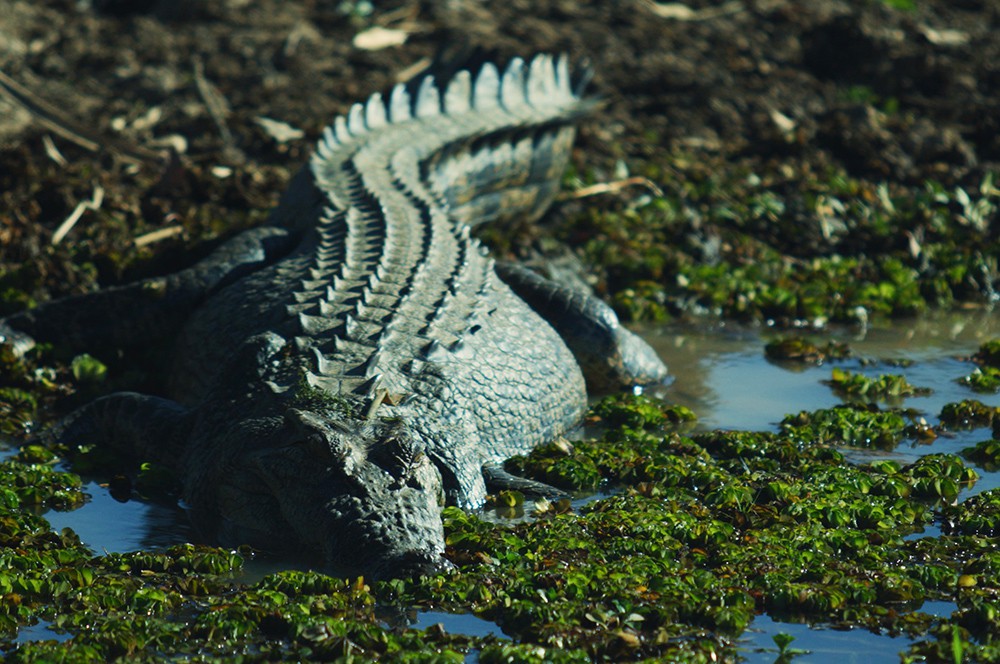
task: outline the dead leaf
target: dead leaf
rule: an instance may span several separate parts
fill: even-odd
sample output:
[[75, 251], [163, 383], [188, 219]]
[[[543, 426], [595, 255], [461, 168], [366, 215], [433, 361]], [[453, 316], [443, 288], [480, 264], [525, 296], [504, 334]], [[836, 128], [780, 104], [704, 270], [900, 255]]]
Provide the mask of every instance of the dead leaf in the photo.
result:
[[354, 47], [364, 50], [373, 51], [395, 46], [399, 46], [405, 43], [409, 35], [409, 33], [402, 30], [386, 28], [375, 26], [355, 35], [353, 42]]

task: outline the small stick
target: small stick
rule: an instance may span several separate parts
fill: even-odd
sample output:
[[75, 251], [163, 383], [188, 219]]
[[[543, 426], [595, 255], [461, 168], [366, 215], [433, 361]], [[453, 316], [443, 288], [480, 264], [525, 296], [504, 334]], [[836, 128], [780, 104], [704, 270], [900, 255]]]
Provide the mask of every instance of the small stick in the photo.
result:
[[225, 146], [232, 148], [235, 144], [234, 138], [228, 127], [226, 120], [229, 113], [229, 107], [224, 97], [218, 90], [205, 76], [203, 62], [199, 59], [194, 59], [194, 72], [196, 87], [211, 117], [217, 126]]
[[183, 234], [185, 230], [183, 226], [169, 226], [149, 232], [134, 238], [133, 243], [135, 247], [140, 248], [146, 246]]
[[96, 185], [91, 200], [78, 203], [74, 210], [54, 232], [50, 241], [52, 245], [57, 245], [75, 225], [87, 209], [95, 211], [100, 208], [103, 202], [104, 190], [100, 185]]
[[42, 139], [43, 145], [47, 156], [53, 161], [60, 166], [63, 167], [67, 166], [69, 162], [61, 153], [49, 134], [45, 134]]
[[0, 92], [4, 93], [16, 103], [26, 109], [38, 122], [57, 135], [89, 151], [96, 152], [103, 149], [115, 152], [134, 162], [158, 164], [164, 162], [161, 154], [118, 138], [100, 135], [67, 117], [53, 105], [43, 100], [0, 70]]
[[621, 180], [605, 183], [600, 183], [581, 188], [566, 195], [565, 198], [570, 199], [577, 199], [609, 193], [617, 193], [628, 187], [635, 186], [643, 186], [650, 190], [656, 196], [661, 197], [664, 195], [662, 190], [653, 182], [648, 178], [640, 176], [635, 176]]

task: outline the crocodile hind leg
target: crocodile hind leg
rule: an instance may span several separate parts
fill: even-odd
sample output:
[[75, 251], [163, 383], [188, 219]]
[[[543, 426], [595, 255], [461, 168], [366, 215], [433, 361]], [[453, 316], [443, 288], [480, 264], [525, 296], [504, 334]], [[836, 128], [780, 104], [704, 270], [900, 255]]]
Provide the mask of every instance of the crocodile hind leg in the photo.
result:
[[66, 445], [72, 448], [90, 444], [100, 444], [132, 460], [152, 461], [166, 467], [176, 469], [194, 420], [192, 411], [170, 400], [131, 392], [117, 392], [99, 398], [76, 410], [53, 427], [38, 435], [35, 440]]
[[592, 295], [545, 278], [520, 264], [504, 262], [496, 265], [498, 276], [537, 313], [555, 329], [574, 355], [584, 374], [591, 393], [605, 393], [629, 387], [662, 383], [667, 379], [668, 370], [652, 348], [642, 339], [622, 326], [613, 310], [604, 302]]
[[16, 352], [22, 354], [32, 347], [35, 339], [56, 342], [73, 351], [126, 347], [152, 343], [170, 338], [177, 333], [192, 310], [211, 293], [246, 274], [273, 262], [292, 248], [294, 240], [287, 230], [267, 226], [246, 231], [223, 244], [199, 263], [172, 275], [151, 278], [130, 284], [45, 303], [36, 308], [12, 315], [0, 321], [0, 343], [9, 342]]

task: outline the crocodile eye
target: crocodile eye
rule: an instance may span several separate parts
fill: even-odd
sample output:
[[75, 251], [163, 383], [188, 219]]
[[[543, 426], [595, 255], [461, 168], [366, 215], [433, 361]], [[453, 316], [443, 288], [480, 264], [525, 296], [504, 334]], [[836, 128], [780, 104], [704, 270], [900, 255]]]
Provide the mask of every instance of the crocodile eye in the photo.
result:
[[394, 486], [399, 487], [408, 484], [425, 456], [422, 444], [413, 438], [408, 429], [402, 424], [396, 423], [378, 437], [382, 439], [369, 451], [376, 462], [394, 478]]
[[285, 414], [285, 420], [291, 430], [293, 442], [303, 445], [318, 466], [328, 467], [352, 474], [364, 457], [351, 442], [350, 437], [341, 427], [332, 427], [328, 421], [313, 413], [296, 409], [288, 409]]

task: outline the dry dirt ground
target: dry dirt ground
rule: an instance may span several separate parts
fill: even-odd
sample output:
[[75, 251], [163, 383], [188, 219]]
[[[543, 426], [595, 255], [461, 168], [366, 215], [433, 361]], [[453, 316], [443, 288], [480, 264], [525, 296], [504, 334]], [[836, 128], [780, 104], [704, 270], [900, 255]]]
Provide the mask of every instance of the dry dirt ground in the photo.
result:
[[[191, 262], [209, 250], [213, 239], [262, 220], [289, 177], [303, 162], [323, 125], [354, 102], [413, 74], [445, 45], [475, 48], [501, 61], [538, 52], [565, 52], [595, 68], [591, 91], [605, 102], [583, 126], [574, 161], [599, 181], [614, 179], [617, 164], [660, 163], [661, 185], [670, 185], [669, 155], [685, 154], [686, 163], [714, 160], [788, 173], [789, 184], [836, 169], [866, 179], [913, 185], [927, 179], [975, 188], [1000, 161], [1000, 3], [996, 0], [926, 1], [888, 0], [694, 0], [689, 3], [447, 0], [443, 2], [276, 0], [0, 0], [0, 66], [8, 95], [0, 95], [0, 314], [37, 300], [106, 285]], [[771, 232], [773, 242], [789, 253], [809, 253], [810, 245], [789, 243], [788, 233]], [[172, 147], [180, 156], [167, 165], [163, 156]]]

